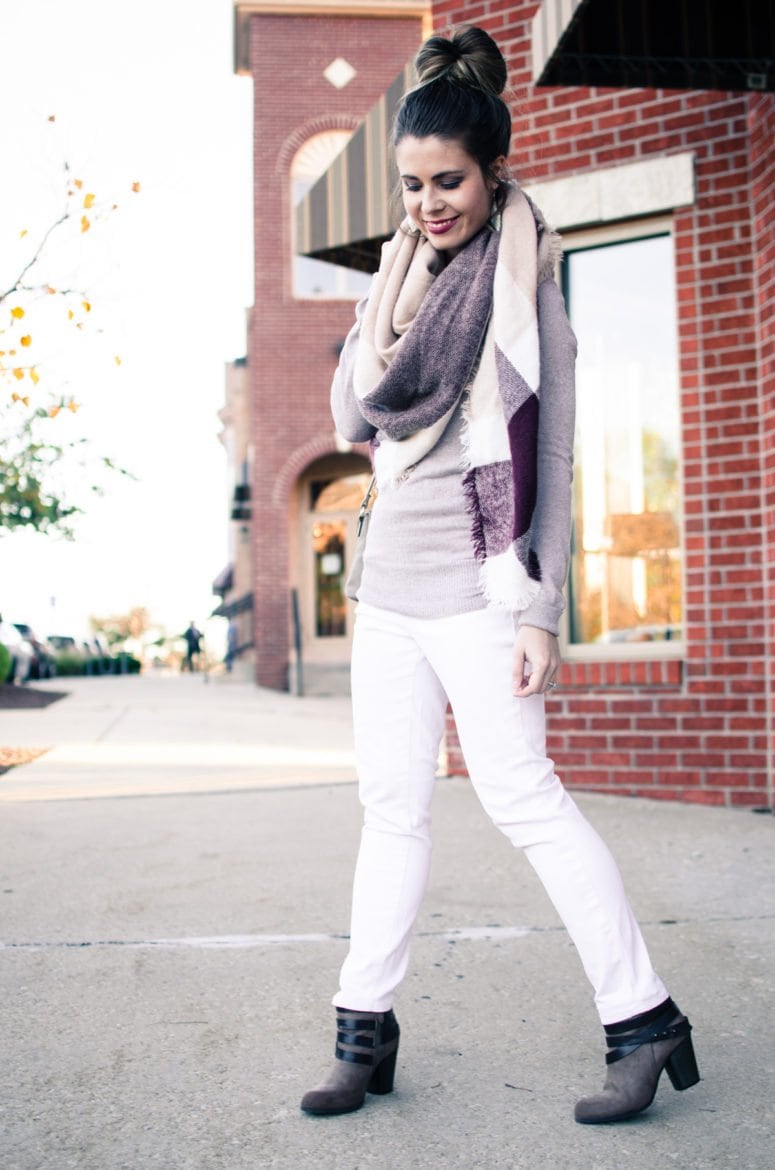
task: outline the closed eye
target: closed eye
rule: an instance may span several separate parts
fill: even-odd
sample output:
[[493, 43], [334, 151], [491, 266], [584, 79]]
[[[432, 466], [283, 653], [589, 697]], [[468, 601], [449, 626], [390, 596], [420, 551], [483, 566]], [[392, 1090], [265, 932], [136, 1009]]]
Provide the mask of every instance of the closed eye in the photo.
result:
[[[466, 176], [459, 174], [440, 174], [433, 176], [432, 182], [437, 183], [440, 188], [447, 190], [454, 189], [460, 186]], [[415, 192], [422, 189], [422, 184], [415, 176], [402, 176], [403, 185], [405, 190]]]

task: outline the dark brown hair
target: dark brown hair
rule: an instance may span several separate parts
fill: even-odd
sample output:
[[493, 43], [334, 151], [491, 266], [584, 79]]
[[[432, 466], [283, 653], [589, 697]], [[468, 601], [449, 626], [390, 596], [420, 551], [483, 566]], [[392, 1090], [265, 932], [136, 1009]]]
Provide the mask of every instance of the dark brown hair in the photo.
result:
[[[456, 30], [451, 37], [433, 36], [422, 45], [415, 60], [419, 82], [402, 100], [393, 125], [392, 141], [394, 149], [405, 136], [421, 138], [430, 136], [459, 141], [465, 151], [477, 161], [485, 177], [494, 181], [500, 178], [491, 167], [496, 158], [509, 155], [511, 138], [511, 118], [509, 109], [501, 97], [507, 83], [507, 68], [502, 53], [492, 38], [482, 28], [470, 27]], [[496, 204], [501, 206], [506, 194], [505, 182], [500, 181], [495, 193]]]

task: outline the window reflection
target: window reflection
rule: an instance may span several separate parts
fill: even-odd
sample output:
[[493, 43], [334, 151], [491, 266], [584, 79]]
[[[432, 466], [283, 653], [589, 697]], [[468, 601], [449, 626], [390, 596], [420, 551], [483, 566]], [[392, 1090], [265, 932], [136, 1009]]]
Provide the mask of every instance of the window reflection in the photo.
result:
[[666, 235], [568, 252], [564, 274], [570, 317], [579, 342], [577, 373], [577, 418], [574, 487], [574, 545], [570, 579], [570, 642], [575, 643], [664, 640], [681, 636], [682, 615], [680, 535], [679, 399], [673, 241]]
[[330, 522], [315, 522], [312, 531], [315, 572], [315, 624], [317, 637], [343, 637], [346, 633], [346, 601], [344, 590], [346, 523], [343, 519]]
[[360, 506], [371, 477], [367, 472], [355, 475], [342, 477], [335, 480], [312, 480], [310, 484], [310, 510], [317, 512], [333, 512], [345, 510], [357, 512]]

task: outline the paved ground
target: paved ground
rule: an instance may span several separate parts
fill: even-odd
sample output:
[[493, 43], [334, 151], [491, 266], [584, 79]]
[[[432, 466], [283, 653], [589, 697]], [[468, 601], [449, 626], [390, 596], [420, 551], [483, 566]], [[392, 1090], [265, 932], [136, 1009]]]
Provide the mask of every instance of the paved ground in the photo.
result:
[[0, 712], [0, 746], [56, 746], [43, 757], [0, 778], [0, 1166], [5, 1170], [505, 1170], [769, 1170], [773, 1160], [775, 1060], [775, 857], [772, 816], [584, 795], [578, 801], [615, 849], [659, 970], [692, 1019], [703, 1082], [685, 1094], [674, 1093], [665, 1077], [653, 1108], [639, 1120], [613, 1127], [580, 1127], [572, 1121], [573, 1101], [602, 1080], [602, 1042], [577, 958], [528, 866], [486, 822], [464, 781], [440, 779], [436, 798], [434, 871], [407, 980], [396, 1006], [403, 1029], [396, 1092], [345, 1118], [313, 1119], [298, 1112], [298, 1098], [327, 1066], [333, 1040], [328, 1002], [345, 948], [349, 885], [359, 826], [346, 700], [280, 697], [223, 679], [151, 677], [74, 680], [70, 697], [43, 710]]

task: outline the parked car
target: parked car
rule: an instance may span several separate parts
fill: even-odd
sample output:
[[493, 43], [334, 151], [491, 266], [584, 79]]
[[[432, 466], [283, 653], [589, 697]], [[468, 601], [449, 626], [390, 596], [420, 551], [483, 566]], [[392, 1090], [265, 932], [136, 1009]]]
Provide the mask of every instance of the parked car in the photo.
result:
[[53, 646], [45, 640], [39, 638], [28, 624], [16, 622], [15, 626], [24, 639], [30, 644], [33, 650], [33, 658], [30, 668], [29, 678], [34, 679], [46, 679], [54, 677], [56, 673], [56, 655]]
[[80, 653], [77, 641], [74, 637], [67, 635], [49, 634], [48, 641], [57, 653], [70, 652], [76, 654]]
[[56, 655], [57, 672], [61, 675], [104, 675], [133, 672], [140, 669], [140, 663], [130, 655], [122, 652], [115, 654], [101, 635], [78, 636], [63, 634], [50, 634], [48, 640]]
[[108, 674], [113, 672], [113, 666], [112, 657], [106, 643], [97, 635], [92, 635], [91, 637], [82, 641], [81, 645], [86, 660], [85, 673], [90, 674]]
[[6, 621], [0, 615], [0, 642], [6, 647], [11, 657], [11, 666], [9, 674], [6, 680], [7, 683], [23, 683], [28, 681], [34, 656], [34, 651], [31, 644], [20, 632], [14, 624]]
[[625, 628], [612, 629], [599, 635], [594, 641], [601, 643], [623, 643], [680, 640], [683, 634], [682, 625], [669, 626], [665, 625], [644, 625]]

